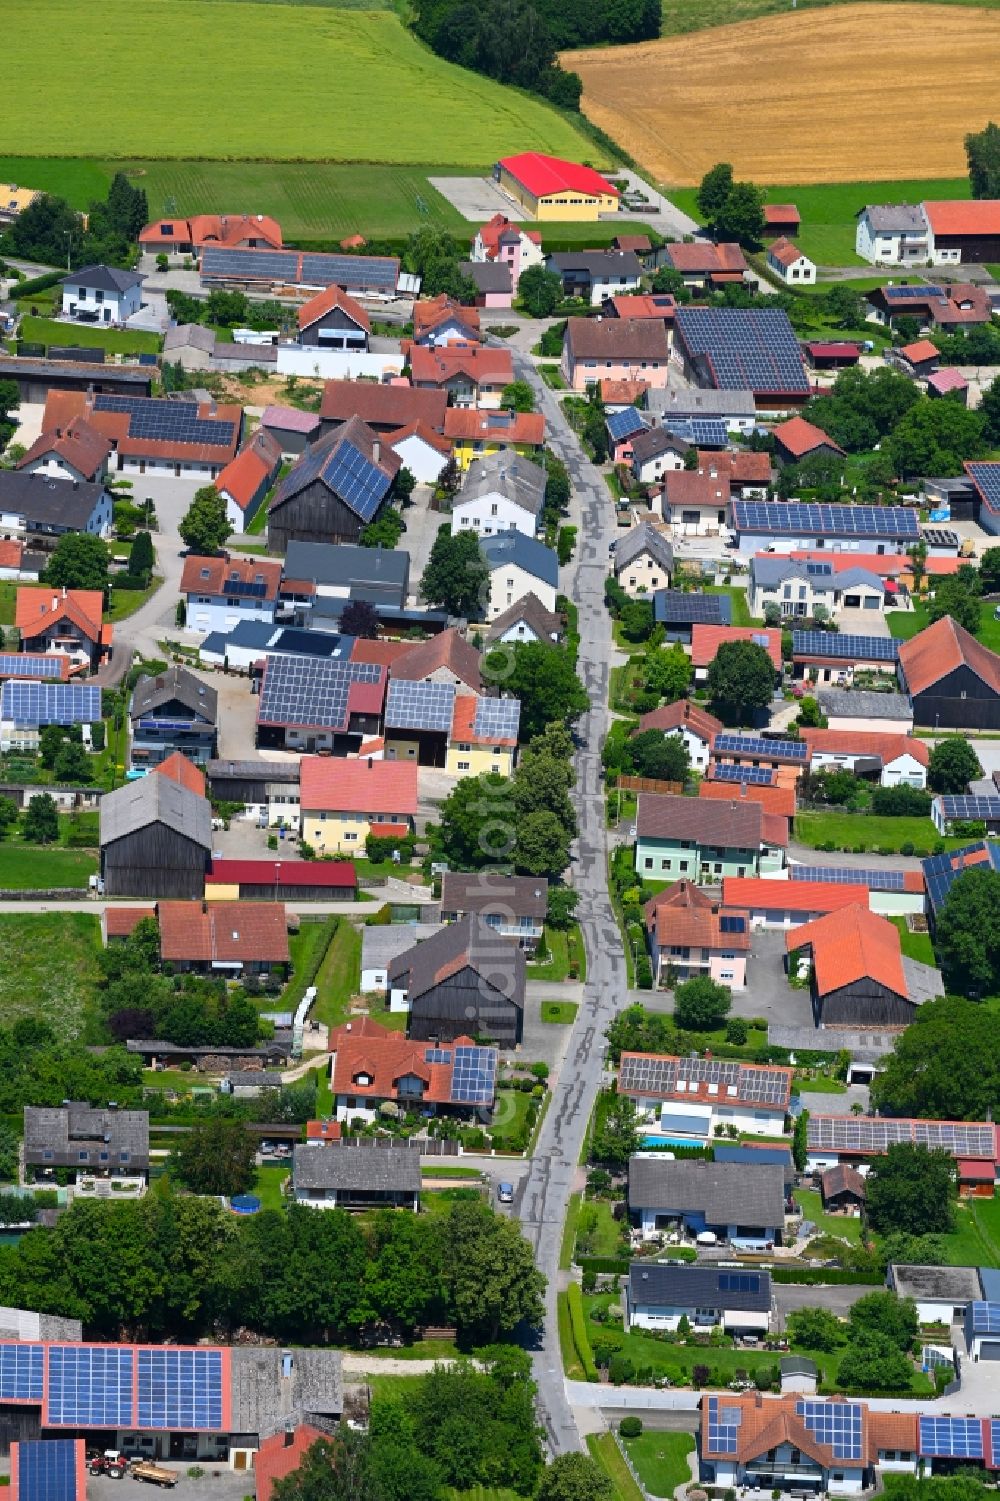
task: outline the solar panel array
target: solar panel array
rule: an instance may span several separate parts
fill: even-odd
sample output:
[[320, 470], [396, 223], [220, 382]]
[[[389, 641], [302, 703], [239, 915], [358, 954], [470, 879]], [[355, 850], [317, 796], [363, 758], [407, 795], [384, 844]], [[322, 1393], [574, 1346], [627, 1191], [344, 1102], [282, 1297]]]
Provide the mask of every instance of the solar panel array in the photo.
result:
[[830, 1448], [835, 1459], [846, 1461], [861, 1461], [863, 1452], [862, 1441], [862, 1432], [864, 1409], [857, 1403], [832, 1403], [810, 1400], [796, 1401], [796, 1413], [818, 1442]]
[[239, 249], [206, 246], [202, 251], [201, 278], [234, 280], [251, 279], [326, 287], [335, 284], [344, 288], [368, 288], [395, 292], [400, 264], [391, 258], [269, 250]]
[[968, 475], [979, 491], [987, 508], [994, 512], [1000, 512], [1000, 462], [985, 462], [983, 463], [970, 463], [967, 468]]
[[943, 815], [946, 820], [960, 819], [979, 820], [1000, 820], [1000, 796], [941, 795], [940, 802]]
[[674, 436], [702, 448], [726, 448], [728, 444], [728, 431], [725, 420], [691, 417], [664, 417], [662, 426]]
[[836, 884], [865, 885], [869, 890], [902, 892], [905, 888], [905, 873], [898, 870], [794, 865], [788, 868], [791, 882], [827, 882]]
[[736, 1455], [738, 1448], [739, 1429], [742, 1419], [742, 1410], [718, 1397], [708, 1397], [709, 1448], [712, 1453]]
[[995, 870], [1000, 869], [1000, 845], [995, 841], [981, 841], [925, 859], [922, 864], [925, 885], [932, 910], [937, 912], [944, 902], [953, 883], [967, 869], [982, 865]]
[[736, 934], [745, 933], [747, 922], [746, 918], [742, 916], [732, 915], [722, 915], [720, 919], [720, 930], [724, 935], [725, 933]]
[[810, 1115], [807, 1127], [807, 1143], [810, 1150], [828, 1150], [872, 1154], [884, 1152], [895, 1143], [912, 1143], [946, 1151], [956, 1158], [996, 1160], [996, 1126], [988, 1122], [944, 1122], [904, 1119]]
[[44, 1346], [34, 1344], [6, 1343], [0, 1346], [0, 1401], [11, 1402], [41, 1402], [44, 1390]]
[[354, 683], [377, 684], [385, 670], [377, 664], [288, 655], [284, 656], [268, 656], [260, 693], [258, 718], [261, 723], [284, 725], [306, 725], [317, 728], [346, 729], [348, 722], [348, 706], [350, 689]]
[[497, 1049], [488, 1047], [456, 1045], [451, 1090], [451, 1102], [472, 1105], [490, 1105], [494, 1100], [496, 1083]]
[[646, 429], [648, 425], [640, 412], [634, 407], [627, 407], [618, 411], [611, 412], [607, 417], [607, 428], [614, 442], [620, 442], [637, 433]]
[[722, 763], [717, 763], [711, 767], [710, 780], [737, 783], [748, 783], [758, 785], [770, 785], [774, 780], [776, 774], [773, 768]]
[[137, 1426], [141, 1428], [213, 1430], [219, 1431], [223, 1428], [222, 1353], [219, 1349], [138, 1349], [138, 1405]]
[[1000, 1335], [1000, 1304], [986, 1301], [975, 1300], [969, 1305], [972, 1327], [973, 1335]]
[[511, 698], [487, 698], [479, 697], [473, 723], [473, 732], [478, 736], [497, 740], [518, 738], [521, 705], [519, 700]]
[[95, 396], [95, 410], [129, 414], [129, 438], [185, 444], [230, 447], [235, 440], [234, 423], [225, 420], [200, 417], [198, 403], [185, 401], [174, 402], [150, 398], [107, 395]]
[[78, 1440], [73, 1439], [21, 1441], [17, 1445], [16, 1495], [19, 1501], [77, 1501], [78, 1494], [77, 1477]]
[[450, 1064], [452, 1057], [451, 1049], [431, 1047], [425, 1050], [424, 1058], [426, 1063], [431, 1064]]
[[769, 535], [786, 534], [806, 536], [844, 536], [917, 541], [919, 534], [918, 516], [914, 510], [902, 507], [745, 500], [733, 500], [732, 505], [735, 530]]
[[0, 720], [20, 725], [41, 726], [48, 725], [93, 724], [101, 720], [101, 690], [98, 686], [70, 683], [9, 679], [4, 682], [0, 691]]
[[719, 1098], [737, 1098], [782, 1107], [788, 1100], [790, 1085], [787, 1070], [744, 1065], [738, 1062], [715, 1059], [666, 1057], [625, 1054], [621, 1060], [619, 1074], [619, 1091], [664, 1098], [686, 1093], [680, 1086], [714, 1086], [718, 1090], [727, 1092]]
[[932, 299], [943, 299], [947, 296], [942, 287], [935, 285], [913, 285], [907, 286], [897, 285], [884, 287], [881, 290], [887, 302], [925, 301]]
[[865, 636], [821, 631], [792, 631], [793, 656], [815, 657], [858, 662], [862, 661], [893, 662], [898, 660], [900, 642], [888, 637]]
[[720, 625], [729, 623], [723, 617], [721, 600], [723, 596], [671, 590], [661, 590], [656, 594], [658, 619], [665, 622], [714, 624]]
[[761, 1281], [760, 1274], [746, 1273], [719, 1272], [718, 1285], [721, 1291], [759, 1293]]
[[296, 493], [319, 480], [326, 485], [365, 522], [371, 520], [391, 485], [391, 476], [347, 441], [341, 440], [331, 445], [320, 445], [308, 451], [289, 474], [288, 483], [294, 482]]
[[450, 734], [453, 719], [456, 690], [453, 684], [392, 679], [389, 684], [385, 710], [385, 729], [405, 729]]
[[678, 308], [674, 329], [690, 359], [704, 358], [714, 387], [718, 389], [749, 389], [759, 393], [808, 394], [809, 384], [798, 343], [786, 313], [777, 309]]
[[49, 1349], [46, 1413], [46, 1426], [130, 1428], [134, 1426], [133, 1386], [134, 1352], [131, 1347], [54, 1346]]
[[267, 591], [267, 583], [262, 579], [247, 580], [237, 576], [225, 579], [222, 592], [228, 596], [237, 597], [264, 597]]
[[252, 275], [270, 280], [296, 283], [298, 270], [298, 254], [294, 252], [263, 250], [228, 250], [221, 247], [205, 246], [202, 251], [201, 270], [203, 278]]
[[808, 746], [802, 741], [779, 739], [766, 739], [759, 736], [721, 733], [716, 736], [713, 746], [714, 755], [728, 754], [748, 755], [799, 762], [805, 762], [808, 757]]
[[919, 1451], [921, 1456], [949, 1458], [984, 1459], [982, 1423], [981, 1419], [957, 1417], [919, 1416]]
[[62, 674], [62, 660], [58, 655], [52, 654], [31, 656], [21, 653], [0, 653], [0, 678], [45, 679], [60, 679]]

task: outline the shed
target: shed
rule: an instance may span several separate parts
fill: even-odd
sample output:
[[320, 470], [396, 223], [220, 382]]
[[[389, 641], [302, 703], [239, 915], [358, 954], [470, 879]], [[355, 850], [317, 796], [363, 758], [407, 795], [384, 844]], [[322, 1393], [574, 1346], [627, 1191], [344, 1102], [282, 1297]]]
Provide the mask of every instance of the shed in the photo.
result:
[[815, 1394], [819, 1377], [819, 1369], [816, 1363], [804, 1357], [796, 1356], [787, 1356], [779, 1360], [781, 1395], [796, 1393], [808, 1395]]
[[101, 872], [107, 896], [201, 898], [211, 853], [211, 806], [208, 800], [166, 776], [146, 775], [103, 796], [100, 807]]
[[823, 1171], [820, 1181], [824, 1210], [843, 1210], [858, 1214], [867, 1199], [864, 1176], [849, 1165], [840, 1164]]

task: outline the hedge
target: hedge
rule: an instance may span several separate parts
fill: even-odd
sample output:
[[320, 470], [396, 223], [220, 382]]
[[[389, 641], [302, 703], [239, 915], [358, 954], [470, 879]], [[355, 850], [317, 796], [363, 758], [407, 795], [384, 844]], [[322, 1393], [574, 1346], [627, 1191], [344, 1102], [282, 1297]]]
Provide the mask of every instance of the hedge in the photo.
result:
[[13, 300], [19, 300], [50, 288], [58, 284], [64, 279], [65, 273], [58, 270], [19, 282], [10, 290], [9, 295]]
[[589, 1382], [597, 1382], [599, 1378], [586, 1326], [580, 1286], [572, 1281], [567, 1292], [567, 1302], [574, 1345], [584, 1371], [585, 1379]]
[[624, 1258], [604, 1257], [595, 1256], [591, 1257], [583, 1256], [574, 1259], [584, 1272], [591, 1271], [597, 1274], [611, 1274], [618, 1275], [625, 1274], [629, 1271], [630, 1261]]
[[771, 1278], [773, 1283], [800, 1284], [813, 1286], [820, 1285], [862, 1285], [879, 1286], [885, 1280], [879, 1273], [871, 1271], [867, 1272], [838, 1268], [797, 1268], [776, 1266], [771, 1268]]

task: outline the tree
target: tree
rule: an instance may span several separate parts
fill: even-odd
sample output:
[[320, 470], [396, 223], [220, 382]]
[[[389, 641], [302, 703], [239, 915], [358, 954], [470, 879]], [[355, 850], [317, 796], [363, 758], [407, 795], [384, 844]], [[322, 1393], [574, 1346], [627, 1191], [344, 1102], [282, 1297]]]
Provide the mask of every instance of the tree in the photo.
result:
[[12, 798], [0, 794], [0, 838], [4, 838], [10, 828], [16, 823], [18, 815], [18, 806]]
[[918, 1334], [919, 1323], [915, 1303], [911, 1298], [901, 1298], [888, 1291], [873, 1291], [857, 1300], [852, 1306], [849, 1316], [850, 1338], [868, 1335], [881, 1335], [889, 1339], [902, 1351], [909, 1350]]
[[124, 172], [118, 170], [113, 177], [108, 194], [106, 206], [109, 220], [114, 229], [129, 241], [135, 241], [149, 218], [147, 196], [144, 189], [132, 185]]
[[494, 1344], [500, 1336], [512, 1333], [521, 1324], [538, 1325], [542, 1317], [541, 1295], [546, 1281], [535, 1267], [531, 1247], [523, 1237], [517, 1222], [495, 1214], [481, 1200], [453, 1202], [443, 1227], [444, 1260], [443, 1281], [461, 1338]]
[[627, 744], [631, 761], [637, 775], [667, 781], [686, 782], [690, 767], [689, 753], [683, 738], [677, 735], [665, 735], [655, 729], [634, 736]]
[[518, 280], [518, 298], [523, 308], [532, 318], [543, 318], [551, 316], [561, 301], [563, 295], [561, 278], [554, 272], [548, 270], [541, 265], [527, 267]]
[[32, 797], [24, 814], [23, 823], [23, 834], [26, 842], [34, 844], [48, 844], [58, 840], [59, 832], [57, 804], [49, 793], [41, 793]]
[[569, 849], [570, 835], [565, 826], [553, 812], [538, 811], [518, 820], [514, 860], [517, 870], [525, 874], [555, 878], [560, 875], [569, 863]]
[[693, 669], [692, 662], [678, 642], [668, 648], [651, 647], [647, 650], [643, 667], [643, 682], [647, 691], [656, 694], [661, 702], [672, 703], [686, 695], [692, 678]]
[[[546, 811], [555, 815], [570, 837], [577, 833], [576, 814], [568, 792], [576, 779], [567, 752], [563, 753], [544, 734], [535, 737], [522, 754], [512, 782], [513, 803], [517, 816], [522, 819], [535, 812]], [[559, 731], [569, 742], [569, 736], [560, 723], [548, 727], [548, 731]]]
[[654, 294], [665, 294], [672, 295], [678, 302], [688, 302], [691, 295], [684, 282], [682, 273], [669, 266], [661, 266], [656, 270], [652, 283], [652, 290]]
[[647, 640], [651, 634], [654, 626], [653, 606], [649, 600], [630, 600], [622, 608], [619, 617], [622, 632], [628, 641], [637, 643]]
[[593, 1159], [612, 1169], [624, 1169], [639, 1147], [639, 1133], [634, 1102], [628, 1096], [616, 1094], [600, 1099], [596, 1116], [592, 1148]]
[[512, 860], [516, 837], [516, 815], [511, 782], [497, 773], [460, 779], [441, 806], [439, 825], [430, 832], [435, 850], [455, 870], [479, 870], [486, 864]]
[[150, 533], [146, 530], [139, 530], [134, 536], [130, 553], [128, 570], [131, 574], [139, 576], [149, 576], [152, 572], [155, 562], [155, 554]]
[[1000, 874], [985, 864], [965, 870], [952, 884], [938, 918], [935, 931], [936, 951], [948, 990], [955, 994], [974, 997], [996, 992], [1000, 985], [1000, 881]]
[[[575, 670], [572, 658], [566, 648], [547, 642], [518, 642], [511, 647], [500, 647], [486, 655], [482, 669], [483, 677], [521, 702], [519, 736], [520, 740], [531, 740], [554, 721], [572, 726], [589, 707], [589, 697]], [[459, 540], [465, 540], [467, 534], [459, 534]]]
[[983, 777], [983, 768], [969, 741], [956, 735], [941, 739], [931, 748], [928, 773], [928, 784], [933, 792], [948, 794], [960, 794], [966, 792], [969, 782]]
[[1000, 198], [1000, 126], [991, 121], [980, 131], [967, 134], [964, 142], [967, 159], [971, 192], [973, 199], [989, 199]]
[[187, 548], [196, 555], [212, 556], [218, 552], [230, 534], [232, 529], [226, 514], [226, 502], [214, 485], [206, 485], [197, 490], [179, 526], [179, 533]]
[[713, 166], [702, 178], [697, 195], [697, 205], [704, 222], [711, 227], [715, 224], [718, 215], [732, 190], [734, 183], [732, 166], [724, 161]]
[[799, 711], [796, 722], [798, 728], [826, 728], [828, 724], [827, 718], [822, 712], [816, 698], [810, 695], [805, 695], [800, 702]]
[[246, 323], [249, 304], [246, 294], [237, 290], [213, 289], [209, 294], [203, 316], [205, 322], [216, 326], [227, 327], [241, 326]]
[[81, 743], [71, 740], [65, 740], [55, 757], [53, 769], [56, 781], [65, 784], [87, 784], [93, 779], [92, 767], [89, 755]]
[[711, 1031], [721, 1026], [731, 1007], [731, 993], [728, 987], [716, 982], [706, 975], [698, 975], [677, 986], [674, 991], [674, 1020], [677, 1027], [689, 1031]]
[[340, 618], [340, 631], [347, 636], [365, 639], [374, 639], [378, 636], [380, 619], [377, 609], [368, 600], [351, 600], [345, 605]]
[[358, 539], [359, 545], [371, 548], [381, 547], [391, 550], [395, 549], [405, 529], [405, 523], [401, 512], [391, 504], [384, 504], [374, 520], [368, 523], [362, 528]]
[[844, 1342], [845, 1330], [839, 1318], [826, 1308], [816, 1306], [797, 1309], [787, 1315], [786, 1328], [792, 1343], [800, 1348], [830, 1353]]
[[979, 456], [985, 451], [984, 420], [977, 411], [969, 410], [957, 400], [922, 398], [911, 407], [888, 437], [887, 451], [899, 475], [906, 477], [931, 474], [945, 476], [960, 475], [964, 461]]
[[537, 1495], [539, 1501], [612, 1501], [615, 1493], [609, 1477], [589, 1455], [571, 1452], [557, 1456], [544, 1471]]
[[735, 241], [744, 246], [751, 247], [759, 244], [765, 225], [763, 208], [764, 190], [749, 182], [736, 182], [732, 187], [716, 216], [714, 227], [716, 238], [728, 241]]
[[794, 1165], [799, 1172], [804, 1172], [808, 1158], [808, 1121], [809, 1113], [808, 1109], [802, 1109], [796, 1118], [793, 1128], [792, 1153]]
[[847, 1389], [877, 1392], [886, 1391], [910, 1390], [913, 1368], [906, 1355], [884, 1336], [870, 1335], [862, 1339], [852, 1340], [840, 1363], [838, 1375], [839, 1384]]
[[939, 580], [935, 586], [928, 613], [930, 622], [933, 623], [948, 614], [972, 635], [978, 631], [981, 621], [981, 607], [977, 589], [978, 582], [972, 569], [960, 569], [959, 573]]
[[885, 1155], [874, 1160], [866, 1182], [867, 1215], [872, 1228], [883, 1233], [898, 1231], [911, 1234], [948, 1233], [954, 1225], [955, 1167], [953, 1158], [942, 1150], [930, 1150], [922, 1144], [898, 1143], [889, 1147]]
[[[991, 447], [1000, 446], [1000, 378], [996, 378], [982, 393], [979, 412], [984, 422], [984, 437]], [[996, 587], [996, 581], [1000, 576], [1000, 565], [995, 563], [991, 565], [994, 582], [992, 587]], [[989, 552], [1000, 553], [1000, 548], [988, 549], [981, 562], [981, 566]], [[0, 400], [0, 411], [2, 411], [2, 400]]]
[[[959, 996], [930, 1000], [920, 1007], [912, 1025], [899, 1035], [872, 1087], [872, 1103], [879, 1111], [898, 1116], [937, 1119], [986, 1120], [1000, 1095], [1000, 1015]], [[955, 885], [968, 881], [972, 872], [967, 872]]]
[[16, 381], [4, 379], [0, 381], [0, 452], [7, 450], [9, 459], [10, 451], [8, 447], [9, 441], [15, 430], [15, 424], [11, 417], [12, 413], [17, 411], [20, 405], [20, 389]]
[[345, 1427], [338, 1430], [336, 1439], [318, 1439], [307, 1451], [297, 1468], [284, 1478], [275, 1480], [272, 1491], [274, 1501], [379, 1501], [370, 1485], [367, 1473], [371, 1444], [368, 1436]]
[[489, 569], [475, 533], [469, 532], [452, 533], [447, 524], [440, 528], [434, 541], [421, 579], [421, 591], [425, 600], [447, 610], [451, 615], [469, 617], [482, 611], [488, 597]]
[[177, 1178], [191, 1191], [197, 1194], [228, 1197], [249, 1192], [255, 1183], [256, 1141], [241, 1121], [231, 1121], [220, 1118], [211, 1118], [194, 1125], [172, 1154], [170, 1165]]
[[25, 207], [6, 230], [5, 239], [11, 255], [40, 261], [46, 264], [60, 266], [65, 263], [69, 245], [75, 265], [86, 264], [79, 257], [83, 234], [80, 217], [63, 198], [49, 194], [42, 194]]
[[568, 929], [573, 921], [575, 912], [579, 899], [579, 893], [570, 887], [560, 886], [550, 886], [547, 899], [546, 925], [559, 931]]
[[[980, 587], [983, 594], [992, 594], [1000, 591], [1000, 545], [985, 549], [979, 560], [979, 567]], [[1000, 416], [1000, 381], [993, 383], [997, 387], [998, 405], [998, 416]], [[996, 441], [1000, 442], [1000, 433]], [[984, 410], [981, 404], [980, 411]]]
[[403, 465], [397, 472], [392, 484], [392, 490], [394, 495], [404, 502], [412, 495], [417, 483], [416, 478], [412, 472], [407, 466]]
[[105, 590], [108, 583], [108, 548], [100, 538], [86, 533], [65, 533], [59, 539], [45, 571], [45, 581], [55, 586], [71, 589]]
[[862, 328], [865, 322], [866, 312], [860, 295], [852, 289], [849, 283], [839, 283], [828, 288], [824, 295], [825, 306], [827, 314], [836, 325], [842, 328]]
[[752, 720], [754, 710], [765, 708], [771, 701], [775, 687], [775, 669], [767, 650], [753, 641], [723, 642], [708, 669], [707, 684], [713, 711], [728, 724], [739, 724]]
[[535, 408], [535, 400], [534, 391], [530, 383], [524, 379], [517, 379], [504, 386], [501, 395], [501, 404], [502, 408], [524, 413], [533, 412]]

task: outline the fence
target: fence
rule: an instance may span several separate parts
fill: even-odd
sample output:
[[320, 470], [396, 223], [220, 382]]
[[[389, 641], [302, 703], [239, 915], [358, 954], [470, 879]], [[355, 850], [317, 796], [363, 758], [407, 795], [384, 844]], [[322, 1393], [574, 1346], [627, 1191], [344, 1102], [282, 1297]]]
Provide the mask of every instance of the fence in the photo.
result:
[[680, 782], [641, 777], [630, 775], [619, 775], [617, 779], [617, 786], [619, 790], [624, 790], [665, 794], [682, 794], [684, 790], [684, 784]]
[[650, 1496], [635, 1466], [617, 1429], [612, 1429], [614, 1439], [620, 1453], [633, 1479], [644, 1497]]

